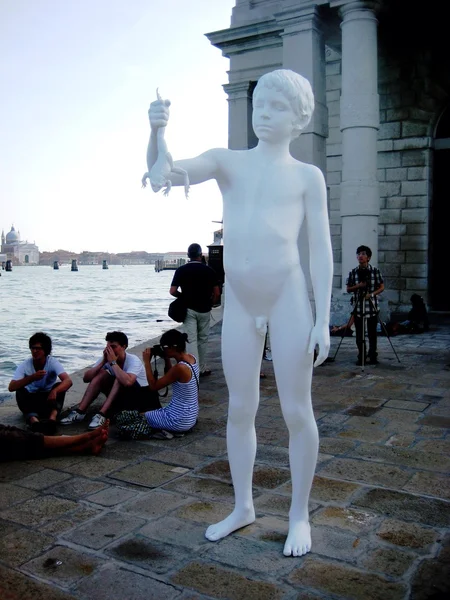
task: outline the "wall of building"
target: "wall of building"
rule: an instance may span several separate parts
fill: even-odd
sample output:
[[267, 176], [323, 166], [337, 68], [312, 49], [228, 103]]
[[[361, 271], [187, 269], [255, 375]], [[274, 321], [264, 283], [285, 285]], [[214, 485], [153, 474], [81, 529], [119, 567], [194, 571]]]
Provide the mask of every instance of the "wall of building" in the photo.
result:
[[[439, 3], [433, 0], [422, 10], [406, 10], [402, 1], [383, 0], [377, 4], [378, 34], [378, 85], [380, 120], [377, 142], [377, 159], [379, 190], [378, 249], [378, 264], [385, 278], [386, 292], [383, 296], [390, 310], [403, 309], [409, 306], [411, 293], [420, 293], [428, 303], [430, 294], [430, 264], [436, 264], [435, 258], [443, 249], [438, 250], [429, 229], [436, 220], [436, 200], [433, 196], [433, 166], [435, 128], [439, 118], [450, 101], [450, 71], [448, 67], [447, 28], [443, 13], [439, 13]], [[208, 35], [230, 58], [229, 84], [225, 85], [230, 107], [230, 149], [252, 147], [255, 142], [250, 123], [251, 107], [251, 84], [263, 73], [282, 66], [286, 54], [283, 49], [285, 26], [289, 28], [289, 15], [304, 4], [307, 14], [309, 2], [285, 0], [236, 0], [230, 30]], [[336, 292], [344, 288], [348, 272], [342, 273], [341, 183], [342, 179], [342, 141], [340, 111], [341, 89], [341, 34], [339, 13], [324, 0], [317, 0], [326, 46], [326, 99], [328, 114], [328, 136], [326, 140], [326, 175], [334, 264], [334, 287]], [[368, 2], [367, 7], [371, 9], [375, 5]], [[364, 238], [360, 244], [369, 243]]]
[[[449, 100], [449, 94], [439, 82], [435, 81], [426, 57], [395, 56], [382, 46], [379, 48], [378, 75], [380, 103], [380, 127], [378, 133], [378, 176], [380, 196], [379, 237], [379, 266], [384, 276], [389, 299], [393, 303], [407, 306], [412, 293], [418, 293], [427, 300], [428, 287], [429, 233], [432, 191], [434, 129], [438, 119]], [[335, 268], [334, 284], [336, 288], [342, 287], [348, 274], [341, 271], [341, 240], [340, 189], [342, 166], [342, 137], [340, 129], [341, 60], [340, 53], [328, 48], [326, 54], [326, 75], [329, 136], [327, 140], [327, 169], [326, 176], [329, 195], [330, 221]]]

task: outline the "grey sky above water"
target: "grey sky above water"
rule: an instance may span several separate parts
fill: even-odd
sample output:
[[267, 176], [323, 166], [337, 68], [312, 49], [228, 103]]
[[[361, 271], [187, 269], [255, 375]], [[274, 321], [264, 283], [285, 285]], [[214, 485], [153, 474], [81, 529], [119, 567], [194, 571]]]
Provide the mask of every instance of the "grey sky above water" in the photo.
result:
[[211, 147], [227, 146], [227, 101], [222, 86], [227, 80], [228, 61], [209, 42], [203, 33], [228, 28], [234, 0], [58, 0], [6, 0], [0, 4], [0, 74], [1, 96], [0, 127], [2, 142], [0, 149], [0, 227], [7, 232], [13, 223], [23, 239], [36, 242], [41, 249], [100, 250], [114, 252], [138, 250], [157, 251], [184, 250], [193, 240], [205, 245], [212, 242], [212, 233], [218, 226], [211, 221], [221, 219], [222, 213], [220, 194], [214, 182], [192, 187], [190, 199], [186, 200], [181, 189], [173, 189], [168, 199], [141, 187], [140, 180], [146, 169], [145, 156], [149, 131], [147, 111], [158, 86], [162, 96], [172, 100], [171, 120], [165, 136], [175, 159], [195, 155]]

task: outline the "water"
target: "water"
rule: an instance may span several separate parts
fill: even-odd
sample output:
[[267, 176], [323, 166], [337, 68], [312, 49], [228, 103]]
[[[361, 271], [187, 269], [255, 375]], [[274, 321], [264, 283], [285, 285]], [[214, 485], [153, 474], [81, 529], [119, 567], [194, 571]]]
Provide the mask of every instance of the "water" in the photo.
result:
[[171, 299], [169, 289], [174, 271], [155, 273], [153, 265], [119, 266], [111, 265], [108, 270], [103, 270], [101, 265], [90, 266], [79, 266], [78, 272], [71, 272], [69, 265], [56, 270], [48, 266], [24, 267], [14, 267], [12, 272], [0, 271], [0, 401], [10, 397], [7, 388], [17, 364], [29, 357], [28, 340], [33, 333], [42, 330], [51, 336], [53, 343], [52, 355], [59, 359], [68, 373], [87, 367], [100, 357], [106, 332], [118, 329], [127, 333], [130, 348], [159, 335], [163, 331], [177, 325], [166, 314]]

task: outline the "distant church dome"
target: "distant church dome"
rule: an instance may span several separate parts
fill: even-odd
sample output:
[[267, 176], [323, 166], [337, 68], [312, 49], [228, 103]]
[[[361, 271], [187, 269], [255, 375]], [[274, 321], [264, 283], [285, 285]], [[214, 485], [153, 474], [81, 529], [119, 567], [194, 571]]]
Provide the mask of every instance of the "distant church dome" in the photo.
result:
[[14, 226], [12, 226], [10, 231], [6, 236], [6, 244], [14, 244], [19, 242], [20, 241], [18, 233], [15, 231]]

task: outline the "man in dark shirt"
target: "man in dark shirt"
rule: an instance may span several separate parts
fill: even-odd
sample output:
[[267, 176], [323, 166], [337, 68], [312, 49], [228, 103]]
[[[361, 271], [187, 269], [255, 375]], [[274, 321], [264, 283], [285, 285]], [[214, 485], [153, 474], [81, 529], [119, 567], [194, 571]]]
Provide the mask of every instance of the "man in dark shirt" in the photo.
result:
[[[354, 294], [353, 300], [355, 307], [353, 314], [355, 318], [356, 340], [358, 351], [357, 365], [370, 364], [377, 364], [377, 334], [378, 306], [377, 295], [381, 293], [384, 289], [384, 283], [380, 270], [369, 264], [372, 254], [371, 249], [367, 246], [362, 245], [357, 248], [356, 255], [358, 262], [358, 266], [351, 271], [347, 279], [347, 292]], [[369, 342], [369, 348], [367, 360], [364, 354], [365, 341], [364, 322], [364, 318], [366, 319]]]
[[[187, 315], [183, 325], [184, 330], [187, 334], [189, 342], [187, 346], [187, 351], [195, 356], [199, 362], [200, 376], [210, 375], [211, 371], [207, 368], [205, 360], [206, 349], [209, 333], [211, 307], [219, 302], [220, 292], [217, 277], [213, 269], [202, 262], [202, 250], [200, 244], [194, 243], [189, 246], [188, 251], [189, 262], [176, 270], [170, 288], [170, 294], [175, 297], [182, 296], [187, 308]], [[181, 287], [181, 292], [177, 290]]]

